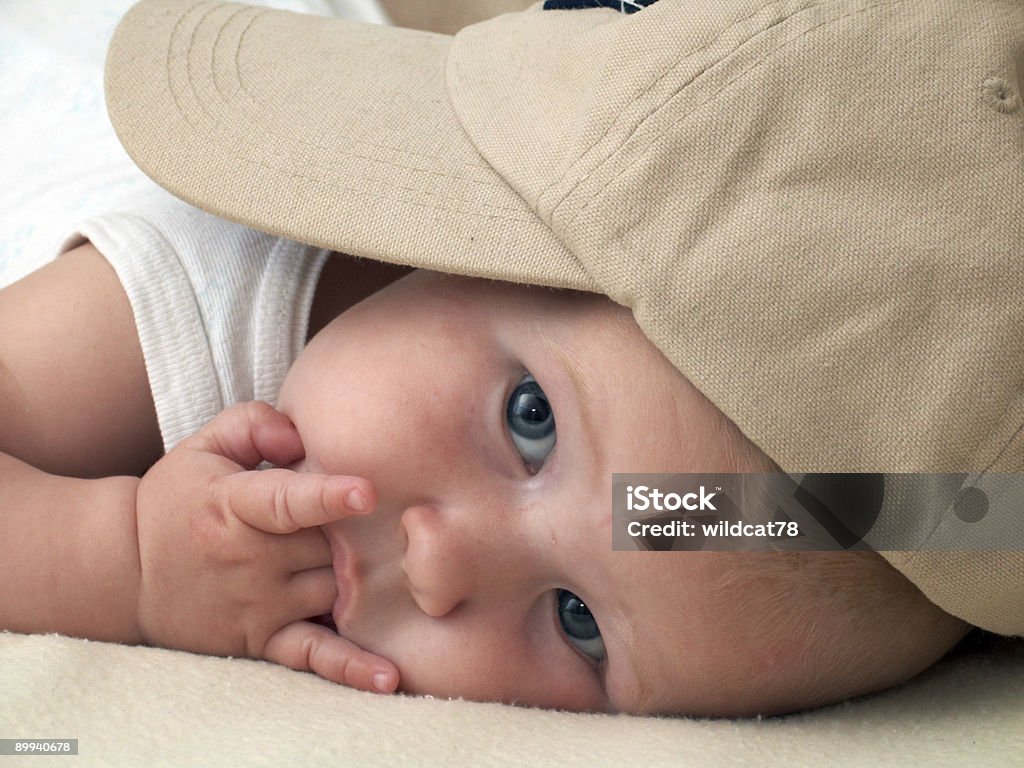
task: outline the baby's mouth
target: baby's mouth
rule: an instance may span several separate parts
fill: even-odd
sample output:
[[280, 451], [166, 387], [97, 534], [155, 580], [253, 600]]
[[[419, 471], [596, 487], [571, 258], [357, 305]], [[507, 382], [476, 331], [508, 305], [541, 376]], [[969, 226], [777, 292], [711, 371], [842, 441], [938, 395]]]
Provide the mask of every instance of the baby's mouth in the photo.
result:
[[359, 590], [358, 564], [347, 541], [343, 537], [338, 525], [330, 525], [323, 529], [331, 548], [333, 569], [338, 593], [330, 614], [322, 617], [321, 623], [337, 632], [339, 624], [344, 624]]
[[331, 615], [329, 614], [325, 614], [312, 618], [310, 621], [325, 627], [336, 633], [337, 633], [337, 627]]

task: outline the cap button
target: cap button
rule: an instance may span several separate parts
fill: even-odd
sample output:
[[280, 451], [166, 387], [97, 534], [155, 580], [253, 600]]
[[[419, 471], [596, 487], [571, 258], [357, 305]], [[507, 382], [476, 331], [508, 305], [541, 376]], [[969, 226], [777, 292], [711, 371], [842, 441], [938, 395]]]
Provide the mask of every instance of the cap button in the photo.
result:
[[982, 85], [983, 98], [988, 106], [1003, 114], [1011, 114], [1017, 112], [1021, 106], [1021, 100], [1019, 94], [1007, 80], [997, 77], [993, 77], [984, 81]]

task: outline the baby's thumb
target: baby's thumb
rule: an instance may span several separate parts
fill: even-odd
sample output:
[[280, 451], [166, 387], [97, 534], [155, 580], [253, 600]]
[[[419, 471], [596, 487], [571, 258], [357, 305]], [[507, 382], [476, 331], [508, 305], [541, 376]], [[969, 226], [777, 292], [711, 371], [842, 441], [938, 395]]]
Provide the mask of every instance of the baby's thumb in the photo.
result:
[[264, 461], [280, 466], [289, 464], [303, 458], [305, 452], [298, 432], [288, 417], [265, 402], [252, 401], [233, 406], [225, 410], [204, 426], [200, 433], [182, 442], [188, 448], [222, 456], [247, 469], [254, 469]]

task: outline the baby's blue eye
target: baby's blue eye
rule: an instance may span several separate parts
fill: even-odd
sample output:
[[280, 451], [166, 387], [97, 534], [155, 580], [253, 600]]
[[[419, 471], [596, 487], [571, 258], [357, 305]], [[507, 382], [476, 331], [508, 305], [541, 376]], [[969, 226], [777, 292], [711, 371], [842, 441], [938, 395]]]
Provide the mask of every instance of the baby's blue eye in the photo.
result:
[[606, 653], [600, 630], [595, 619], [583, 601], [576, 595], [560, 588], [557, 592], [557, 608], [558, 618], [565, 636], [572, 645], [596, 662], [604, 661]]
[[538, 472], [553, 449], [556, 441], [555, 419], [546, 395], [533, 377], [527, 373], [520, 381], [513, 391], [506, 405], [506, 421], [513, 444], [531, 474]]

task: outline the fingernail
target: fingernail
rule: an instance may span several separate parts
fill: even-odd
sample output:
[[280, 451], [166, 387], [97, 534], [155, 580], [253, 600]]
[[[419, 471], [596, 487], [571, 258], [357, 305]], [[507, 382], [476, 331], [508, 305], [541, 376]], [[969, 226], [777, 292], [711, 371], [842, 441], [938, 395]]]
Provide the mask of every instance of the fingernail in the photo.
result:
[[359, 512], [367, 511], [368, 503], [366, 497], [359, 489], [353, 489], [347, 494], [346, 501], [347, 505], [352, 511]]
[[388, 673], [381, 672], [374, 675], [372, 682], [374, 688], [378, 691], [383, 693], [387, 693], [391, 691], [390, 676]]

